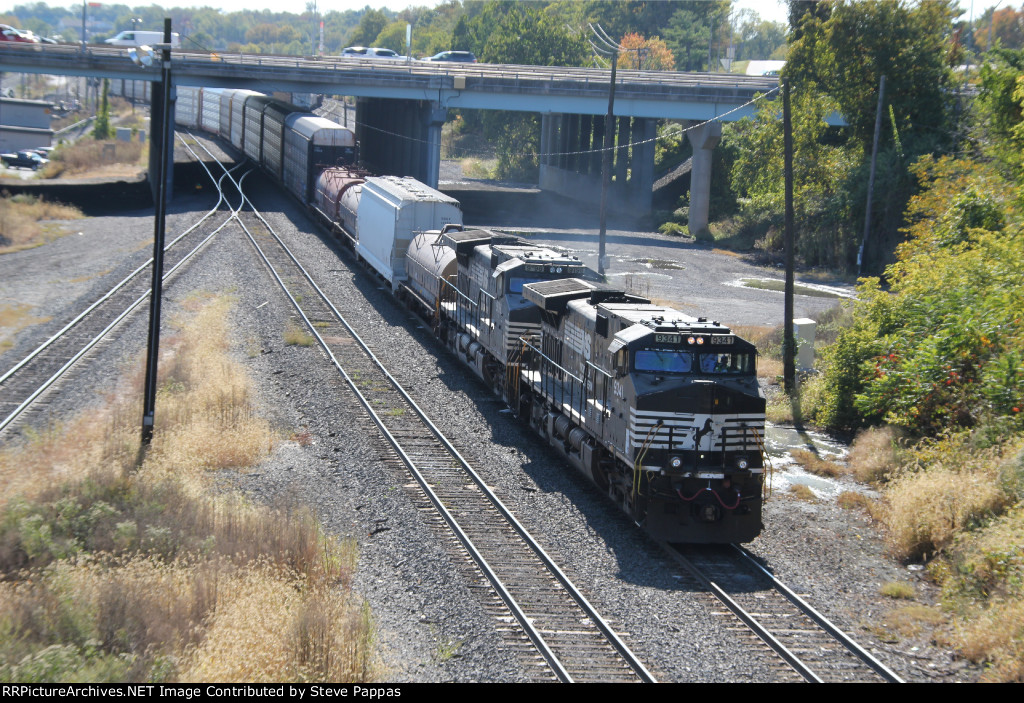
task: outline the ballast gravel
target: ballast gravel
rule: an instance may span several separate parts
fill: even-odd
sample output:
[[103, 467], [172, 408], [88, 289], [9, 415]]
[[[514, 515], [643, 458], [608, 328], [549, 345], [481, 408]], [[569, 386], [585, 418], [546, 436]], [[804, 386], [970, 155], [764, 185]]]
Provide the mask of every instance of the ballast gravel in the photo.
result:
[[[503, 633], [506, 624], [472, 568], [428, 512], [405, 471], [381, 460], [385, 450], [349, 390], [319, 348], [286, 345], [283, 332], [294, 312], [236, 224], [218, 234], [199, 258], [175, 275], [165, 288], [164, 327], [182, 301], [197, 291], [230, 294], [235, 300], [232, 321], [234, 355], [250, 371], [262, 413], [271, 419], [283, 438], [268, 459], [252, 469], [224, 475], [223, 481], [268, 504], [308, 504], [319, 515], [328, 533], [357, 541], [360, 561], [354, 587], [370, 606], [377, 629], [382, 680], [426, 682], [513, 682], [538, 680], [538, 659]], [[690, 682], [766, 682], [796, 680], [707, 595], [694, 590], [651, 540], [504, 409], [498, 400], [435, 341], [428, 329], [391, 297], [385, 287], [307, 217], [303, 209], [268, 183], [251, 179], [252, 199], [329, 297], [407, 390], [661, 681]], [[765, 533], [749, 546], [777, 575], [908, 681], [974, 681], [980, 672], [920, 635], [887, 635], [884, 618], [901, 605], [878, 594], [885, 581], [913, 580], [921, 602], [934, 605], [936, 595], [918, 572], [887, 558], [876, 527], [860, 512], [842, 510], [830, 501], [808, 503], [777, 494], [765, 505]], [[0, 329], [14, 344], [0, 354], [0, 373], [55, 331], [90, 299], [149, 256], [153, 231], [152, 213], [136, 212], [62, 223], [72, 234], [33, 250], [0, 256], [0, 306], [25, 304], [40, 321], [18, 331]], [[122, 326], [114, 340], [98, 349], [47, 402], [49, 423], [86, 409], [113, 389], [115, 374], [141, 359], [147, 338], [144, 312]], [[193, 213], [205, 213], [214, 203], [207, 194], [176, 199], [167, 232], [180, 231]]]

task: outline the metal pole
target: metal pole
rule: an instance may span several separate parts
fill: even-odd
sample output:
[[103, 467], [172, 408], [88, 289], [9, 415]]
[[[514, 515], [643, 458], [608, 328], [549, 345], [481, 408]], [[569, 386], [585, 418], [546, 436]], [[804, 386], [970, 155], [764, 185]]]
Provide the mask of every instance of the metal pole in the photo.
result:
[[875, 176], [876, 162], [880, 132], [880, 125], [882, 117], [882, 110], [885, 87], [885, 75], [880, 76], [879, 93], [873, 139], [873, 144], [869, 176], [864, 231], [857, 259], [858, 275], [862, 273], [864, 253], [869, 235], [873, 195], [873, 188]]
[[598, 273], [603, 277], [607, 268], [606, 245], [607, 203], [610, 184], [611, 158], [611, 152], [614, 142], [614, 105], [616, 74], [618, 52], [614, 51], [612, 56], [608, 111], [606, 117], [604, 139], [604, 149], [602, 155], [602, 179], [600, 217], [599, 246]]
[[166, 171], [172, 151], [170, 147], [173, 137], [173, 126], [170, 121], [171, 75], [171, 18], [164, 18], [164, 45], [161, 52], [161, 84], [163, 101], [159, 166], [156, 172], [159, 176], [158, 195], [156, 205], [154, 245], [150, 310], [144, 397], [144, 410], [142, 428], [142, 443], [145, 448], [150, 444], [154, 430], [155, 400], [157, 388], [157, 369], [159, 338], [166, 209], [168, 180]]
[[793, 197], [793, 152], [790, 98], [790, 85], [788, 79], [783, 79], [784, 165], [785, 191], [785, 265], [786, 269], [784, 303], [784, 387], [787, 394], [792, 394], [796, 391], [795, 370], [795, 344], [793, 324], [794, 312], [794, 249], [795, 243]]

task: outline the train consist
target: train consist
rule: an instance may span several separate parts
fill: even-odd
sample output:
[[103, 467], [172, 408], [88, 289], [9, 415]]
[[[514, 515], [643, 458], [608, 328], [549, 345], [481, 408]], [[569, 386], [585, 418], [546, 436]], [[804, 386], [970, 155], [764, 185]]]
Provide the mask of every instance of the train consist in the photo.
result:
[[765, 401], [756, 379], [756, 349], [725, 326], [701, 317], [696, 318], [598, 282], [578, 258], [493, 231], [463, 228], [459, 202], [411, 178], [370, 176], [356, 167], [358, 154], [352, 131], [281, 101], [247, 91], [178, 88], [177, 123], [219, 134], [287, 189], [391, 286], [392, 292], [431, 322], [438, 337], [527, 423], [650, 534], [666, 541], [704, 543], [751, 541], [761, 532]]

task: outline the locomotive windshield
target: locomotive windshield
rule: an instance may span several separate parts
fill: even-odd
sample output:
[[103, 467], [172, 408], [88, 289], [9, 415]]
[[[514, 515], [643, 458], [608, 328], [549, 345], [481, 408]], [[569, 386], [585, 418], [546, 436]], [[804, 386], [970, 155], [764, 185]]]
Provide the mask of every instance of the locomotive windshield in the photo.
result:
[[648, 349], [646, 350], [638, 350], [635, 354], [635, 370], [662, 373], [686, 373], [692, 371], [693, 361], [693, 354], [687, 351]]
[[755, 371], [754, 355], [750, 353], [701, 353], [700, 358], [700, 372], [710, 374], [747, 375], [753, 375]]
[[669, 349], [645, 349], [636, 351], [634, 357], [634, 367], [637, 372], [664, 373], [688, 373], [693, 372], [705, 374], [738, 375], [753, 375], [755, 370], [754, 355], [750, 353], [698, 353]]

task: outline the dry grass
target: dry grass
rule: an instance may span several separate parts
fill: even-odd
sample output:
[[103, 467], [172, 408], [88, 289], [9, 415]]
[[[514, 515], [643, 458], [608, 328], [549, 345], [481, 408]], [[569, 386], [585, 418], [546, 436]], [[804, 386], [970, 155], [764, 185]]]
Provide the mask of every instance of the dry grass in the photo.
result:
[[883, 624], [886, 631], [903, 637], [914, 637], [920, 635], [923, 631], [933, 629], [941, 626], [945, 619], [940, 611], [929, 606], [917, 604], [911, 604], [891, 611], [883, 618]]
[[78, 219], [85, 216], [76, 208], [58, 203], [51, 203], [37, 197], [25, 195], [10, 196], [5, 193], [0, 199], [0, 254], [8, 253], [38, 246], [68, 234], [63, 228], [45, 225], [48, 221]]
[[840, 508], [847, 509], [862, 509], [874, 516], [877, 509], [877, 502], [865, 495], [855, 491], [843, 491], [837, 497], [837, 504]]
[[1024, 604], [1019, 600], [1000, 601], [994, 603], [982, 612], [974, 612], [973, 617], [965, 618], [963, 626], [957, 634], [956, 641], [964, 655], [973, 662], [987, 665], [983, 680], [998, 682], [1024, 682]]
[[6, 448], [0, 456], [0, 613], [0, 679], [7, 681], [278, 681], [285, 680], [366, 681], [374, 677], [371, 628], [367, 611], [349, 591], [356, 560], [355, 544], [328, 539], [308, 510], [261, 507], [213, 486], [211, 470], [245, 466], [266, 456], [276, 437], [251, 407], [245, 373], [226, 356], [228, 299], [197, 296], [184, 304], [191, 311], [178, 333], [165, 340], [155, 440], [142, 465], [137, 466], [139, 403], [110, 399], [103, 410], [41, 434], [24, 448]]
[[789, 490], [790, 493], [800, 500], [804, 500], [810, 502], [817, 502], [817, 497], [813, 490], [804, 484], [791, 484]]
[[313, 345], [315, 341], [314, 337], [305, 330], [297, 325], [293, 322], [289, 321], [284, 332], [283, 337], [285, 344], [307, 347]]
[[906, 475], [894, 481], [886, 495], [885, 522], [889, 528], [888, 539], [891, 550], [901, 558], [910, 559], [933, 555], [949, 545], [959, 533], [1006, 506], [1006, 497], [1000, 488], [996, 470], [980, 470], [963, 472], [939, 467], [926, 472]]
[[24, 304], [16, 304], [14, 305], [0, 305], [0, 353], [13, 345], [13, 339], [20, 330], [33, 325], [50, 321], [50, 317], [35, 317], [30, 314], [31, 307]]
[[900, 434], [896, 428], [889, 426], [869, 428], [858, 433], [851, 447], [849, 460], [852, 471], [856, 478], [862, 482], [875, 483], [886, 480], [895, 474], [901, 463]]
[[58, 178], [106, 176], [134, 176], [148, 166], [148, 144], [142, 144], [136, 141], [127, 142], [118, 140], [84, 140], [71, 145], [64, 146], [54, 151], [50, 163], [45, 166], [41, 172], [42, 177], [47, 179]]
[[810, 473], [821, 476], [834, 478], [847, 474], [847, 469], [842, 465], [822, 457], [818, 454], [814, 452], [802, 449], [791, 449], [790, 453], [796, 463]]
[[879, 593], [884, 596], [895, 599], [910, 600], [914, 598], [916, 593], [913, 585], [905, 582], [891, 581], [893, 582], [887, 582], [880, 587]]

